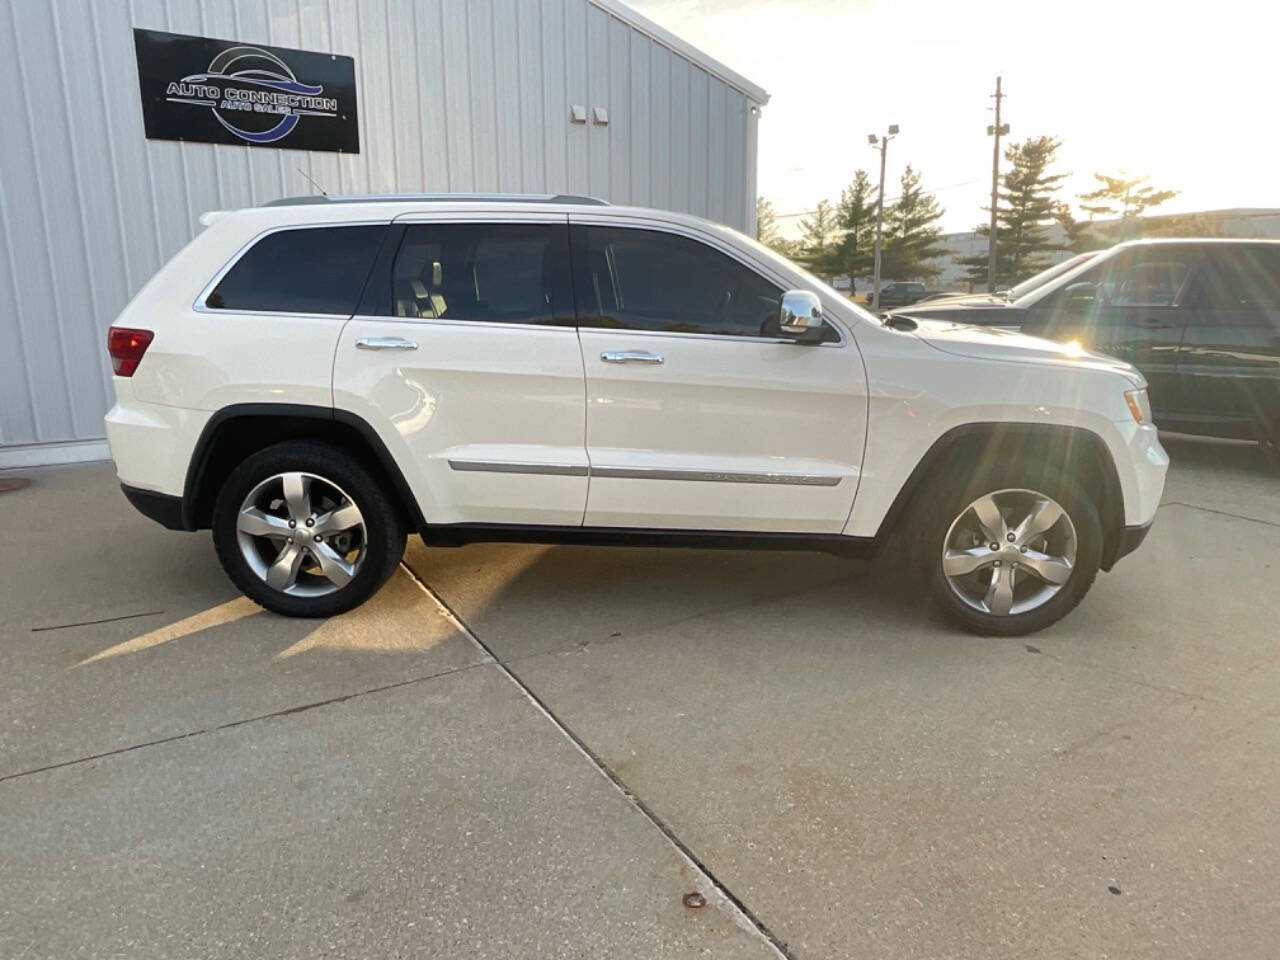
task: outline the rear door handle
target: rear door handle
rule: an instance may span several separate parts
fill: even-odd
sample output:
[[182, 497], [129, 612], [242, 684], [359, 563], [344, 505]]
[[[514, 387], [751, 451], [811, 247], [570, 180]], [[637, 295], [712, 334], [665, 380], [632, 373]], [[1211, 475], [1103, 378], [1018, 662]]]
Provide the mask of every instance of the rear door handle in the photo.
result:
[[418, 350], [418, 342], [399, 337], [371, 337], [358, 339], [355, 343], [356, 349], [369, 350]]
[[625, 351], [607, 351], [601, 353], [601, 360], [608, 363], [626, 363], [663, 364], [664, 357], [644, 351], [632, 350]]
[[1149, 329], [1162, 329], [1171, 327], [1171, 324], [1157, 318], [1143, 318], [1138, 321], [1138, 326]]

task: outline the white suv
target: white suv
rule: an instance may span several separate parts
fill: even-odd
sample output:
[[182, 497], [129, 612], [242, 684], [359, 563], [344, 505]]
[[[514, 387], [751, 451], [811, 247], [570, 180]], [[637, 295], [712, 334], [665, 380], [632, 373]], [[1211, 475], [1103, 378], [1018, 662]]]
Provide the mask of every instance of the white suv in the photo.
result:
[[289, 200], [201, 218], [208, 227], [158, 273], [126, 308], [109, 334], [117, 400], [105, 423], [124, 493], [141, 512], [176, 530], [211, 529], [218, 556], [237, 587], [264, 607], [293, 616], [328, 616], [350, 609], [373, 594], [397, 566], [408, 531], [439, 547], [484, 540], [809, 549], [867, 555], [900, 530], [939, 600], [964, 625], [986, 633], [1017, 634], [1044, 627], [1074, 608], [1096, 576], [1140, 543], [1157, 509], [1168, 461], [1150, 422], [1144, 378], [1125, 363], [1020, 335], [950, 324], [877, 319], [783, 258], [733, 230], [691, 217], [575, 197], [448, 196]]

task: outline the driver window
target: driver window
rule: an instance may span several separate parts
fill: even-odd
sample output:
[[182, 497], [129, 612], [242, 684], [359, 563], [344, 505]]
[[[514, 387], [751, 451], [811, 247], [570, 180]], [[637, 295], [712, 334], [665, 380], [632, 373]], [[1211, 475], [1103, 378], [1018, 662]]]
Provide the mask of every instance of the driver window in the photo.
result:
[[737, 336], [775, 337], [782, 290], [739, 262], [702, 243], [683, 236], [656, 231], [600, 226], [575, 227], [573, 233], [574, 270], [580, 326]]
[[1113, 276], [1108, 292], [1110, 305], [1118, 307], [1172, 307], [1187, 277], [1187, 265], [1178, 258], [1158, 258], [1145, 262], [1134, 263], [1129, 271]]
[[1148, 249], [1130, 249], [1094, 266], [1063, 285], [1047, 303], [1054, 309], [1069, 307], [1072, 297], [1066, 292], [1079, 284], [1093, 284], [1098, 294], [1098, 306], [1118, 308], [1149, 307], [1171, 307], [1181, 304], [1194, 253], [1189, 250], [1155, 246]]

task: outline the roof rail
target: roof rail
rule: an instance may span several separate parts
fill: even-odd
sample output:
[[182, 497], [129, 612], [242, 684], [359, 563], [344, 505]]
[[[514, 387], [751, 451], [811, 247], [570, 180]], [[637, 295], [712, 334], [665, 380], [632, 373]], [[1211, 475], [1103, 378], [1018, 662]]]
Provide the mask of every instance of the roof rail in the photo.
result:
[[344, 196], [310, 195], [279, 198], [265, 202], [262, 206], [268, 207], [338, 203], [422, 202], [488, 202], [533, 203], [567, 205], [608, 206], [608, 202], [594, 197], [563, 194], [441, 193], [427, 194], [401, 194]]

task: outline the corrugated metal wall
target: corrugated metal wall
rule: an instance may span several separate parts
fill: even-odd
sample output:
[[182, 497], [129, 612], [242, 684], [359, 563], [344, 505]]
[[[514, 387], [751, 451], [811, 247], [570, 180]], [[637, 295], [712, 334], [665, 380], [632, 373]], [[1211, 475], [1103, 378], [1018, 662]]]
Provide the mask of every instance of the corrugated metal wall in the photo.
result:
[[[198, 230], [198, 214], [312, 191], [299, 169], [331, 193], [486, 191], [585, 193], [618, 202], [688, 211], [746, 229], [754, 217], [756, 121], [748, 96], [601, 8], [579, 0], [0, 0], [0, 375], [0, 447], [100, 438], [110, 395], [110, 369], [104, 353], [105, 329], [134, 292]], [[356, 57], [361, 153], [356, 156], [144, 139], [131, 30], [134, 26], [350, 55]], [[570, 104], [607, 108], [608, 126], [570, 123]]]

